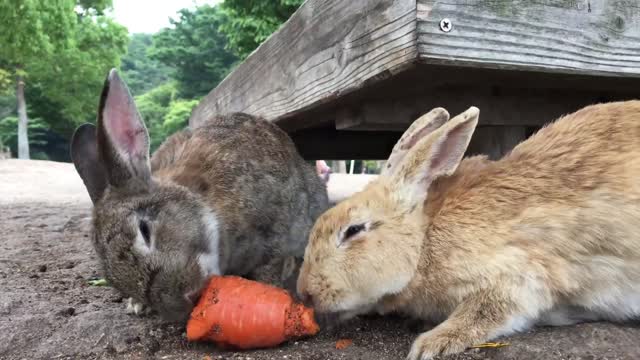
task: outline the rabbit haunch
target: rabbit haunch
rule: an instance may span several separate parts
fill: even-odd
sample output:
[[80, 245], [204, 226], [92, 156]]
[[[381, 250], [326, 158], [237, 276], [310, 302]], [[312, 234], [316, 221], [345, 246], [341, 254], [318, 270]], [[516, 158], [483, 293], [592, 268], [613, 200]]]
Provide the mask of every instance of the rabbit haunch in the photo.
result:
[[313, 221], [328, 207], [326, 188], [312, 166], [302, 159], [287, 134], [266, 120], [240, 113], [216, 117], [194, 130], [186, 130], [170, 136], [150, 159], [149, 152], [149, 135], [126, 86], [115, 71], [111, 71], [105, 83], [100, 104], [97, 127], [86, 123], [77, 130], [72, 141], [72, 158], [94, 204], [93, 219], [93, 242], [108, 281], [126, 296], [131, 297], [130, 308], [136, 313], [150, 307], [169, 320], [186, 320], [207, 278], [211, 275], [229, 274], [244, 276], [280, 286], [290, 286], [295, 280]]
[[299, 294], [314, 303], [318, 311], [358, 313], [374, 308], [383, 313], [395, 311], [442, 323], [417, 338], [409, 354], [410, 359], [428, 359], [440, 354], [457, 353], [474, 344], [527, 328], [535, 324], [562, 325], [594, 320], [621, 321], [640, 317], [640, 113], [640, 100], [590, 106], [562, 118], [542, 129], [499, 161], [490, 161], [483, 156], [461, 160], [478, 121], [479, 111], [473, 107], [449, 121], [445, 109], [435, 109], [417, 121], [401, 138], [389, 159], [388, 168], [362, 191], [323, 214], [313, 227], [298, 281]]

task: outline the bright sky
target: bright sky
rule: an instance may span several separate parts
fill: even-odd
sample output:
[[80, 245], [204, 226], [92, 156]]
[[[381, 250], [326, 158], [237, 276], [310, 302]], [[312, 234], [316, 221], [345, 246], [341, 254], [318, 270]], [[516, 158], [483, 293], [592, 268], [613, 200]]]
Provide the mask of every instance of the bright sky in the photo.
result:
[[184, 8], [192, 8], [198, 5], [219, 3], [222, 0], [113, 0], [114, 16], [117, 22], [127, 27], [130, 33], [154, 33], [164, 27], [169, 26], [169, 17], [176, 18], [177, 11]]

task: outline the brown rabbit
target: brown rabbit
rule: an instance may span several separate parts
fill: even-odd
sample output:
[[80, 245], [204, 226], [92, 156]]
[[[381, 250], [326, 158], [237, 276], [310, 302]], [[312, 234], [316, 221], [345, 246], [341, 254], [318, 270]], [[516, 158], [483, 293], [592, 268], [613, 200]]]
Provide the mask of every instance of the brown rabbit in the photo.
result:
[[445, 109], [435, 109], [424, 117], [404, 135], [383, 174], [362, 191], [323, 214], [313, 227], [298, 281], [298, 292], [322, 312], [356, 313], [375, 308], [381, 313], [396, 311], [441, 324], [417, 337], [407, 357], [411, 359], [429, 359], [436, 355], [457, 353], [474, 344], [525, 329], [536, 324], [563, 325], [595, 320], [622, 321], [640, 316], [640, 128], [640, 100], [587, 107], [544, 128], [500, 160], [491, 162], [481, 156], [461, 161], [478, 121], [479, 110], [473, 107], [449, 121]]
[[126, 86], [113, 69], [105, 83], [101, 99], [97, 127], [86, 123], [77, 130], [72, 141], [72, 158], [94, 204], [93, 221], [93, 242], [109, 283], [130, 298], [130, 309], [139, 314], [144, 307], [153, 309], [168, 320], [186, 320], [207, 277], [216, 274], [236, 274], [279, 285], [294, 284], [297, 277], [296, 265], [301, 263], [309, 231], [314, 221], [328, 206], [326, 188], [312, 166], [302, 159], [286, 133], [267, 121], [244, 114], [221, 116], [192, 131], [186, 130], [169, 138], [149, 161], [149, 135]]

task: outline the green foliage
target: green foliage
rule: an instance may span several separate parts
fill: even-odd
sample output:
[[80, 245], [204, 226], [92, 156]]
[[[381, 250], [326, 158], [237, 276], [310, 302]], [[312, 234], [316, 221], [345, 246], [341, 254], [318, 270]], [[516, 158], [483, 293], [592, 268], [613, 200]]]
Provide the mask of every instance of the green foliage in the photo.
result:
[[28, 92], [43, 98], [36, 101], [32, 109], [32, 113], [43, 118], [57, 132], [66, 136], [70, 136], [74, 128], [81, 123], [94, 120], [104, 79], [110, 68], [117, 66], [121, 55], [125, 53], [128, 40], [127, 29], [105, 17], [86, 16], [78, 19], [77, 30], [73, 35], [74, 46], [66, 48], [58, 52], [55, 57], [46, 61], [39, 61], [33, 64], [34, 73], [32, 85]]
[[[125, 53], [128, 41], [127, 30], [101, 14], [112, 4], [110, 0], [36, 0], [2, 0], [0, 7], [0, 66], [4, 71], [0, 73], [0, 96], [5, 89], [15, 90], [14, 75], [20, 75], [26, 78], [25, 96], [30, 117], [39, 117], [52, 130], [68, 139], [76, 125], [94, 119], [102, 84], [109, 69], [119, 64], [121, 55]], [[57, 141], [56, 137], [49, 133], [47, 139]], [[5, 136], [6, 127], [0, 134]]]
[[184, 9], [179, 12], [179, 18], [171, 21], [173, 28], [166, 28], [162, 30], [153, 37], [153, 47], [148, 51], [151, 57], [175, 69], [175, 77], [180, 97], [190, 99], [197, 98], [205, 95], [223, 79], [238, 59], [226, 49], [226, 39], [224, 35], [218, 32], [218, 28], [226, 21], [224, 14], [216, 7], [205, 5], [193, 10]]
[[83, 16], [98, 15], [103, 15], [105, 10], [112, 7], [112, 0], [77, 0], [77, 6], [78, 4], [77, 10], [80, 10]]
[[183, 128], [198, 100], [216, 86], [229, 72], [232, 67], [251, 52], [285, 21], [304, 0], [226, 0], [218, 6], [200, 6], [193, 10], [182, 10], [169, 27], [154, 35], [136, 34], [129, 37], [126, 29], [106, 15], [113, 0], [0, 0], [0, 114], [0, 143], [5, 142], [15, 153], [16, 125], [15, 81], [17, 73], [25, 77], [25, 92], [30, 120], [28, 130], [34, 158], [44, 150], [51, 159], [68, 160], [68, 142], [75, 127], [81, 123], [95, 120], [99, 98], [104, 79], [110, 68], [121, 65], [122, 75], [136, 97], [136, 102], [150, 133], [152, 150], [156, 149], [168, 135]]
[[164, 127], [164, 120], [173, 102], [177, 91], [174, 83], [167, 83], [159, 86], [142, 95], [135, 98], [136, 104], [149, 132], [150, 138], [150, 146], [152, 152], [157, 149], [168, 135]]
[[172, 76], [173, 69], [154, 59], [147, 56], [147, 52], [152, 44], [152, 35], [140, 33], [131, 36], [127, 53], [122, 59], [121, 69], [123, 77], [134, 95], [140, 95], [168, 81]]
[[175, 83], [169, 82], [161, 85], [142, 95], [136, 97], [135, 100], [139, 111], [146, 122], [150, 121], [155, 122], [162, 123], [170, 105], [174, 100], [177, 92]]
[[7, 70], [0, 68], [0, 95], [7, 94], [5, 93], [9, 93], [13, 90], [12, 87], [13, 81], [11, 72]]
[[192, 111], [197, 105], [199, 101], [197, 100], [180, 100], [172, 102], [170, 106], [168, 111], [164, 118], [163, 128], [164, 128], [166, 134], [169, 135], [181, 130], [186, 126]]
[[[17, 107], [15, 95], [13, 92], [9, 92], [5, 94], [0, 94], [0, 119], [10, 116], [16, 112], [16, 105]], [[0, 133], [0, 137], [3, 135]]]
[[379, 162], [374, 160], [363, 160], [362, 163], [362, 167], [366, 168], [366, 173], [371, 174], [378, 174], [380, 171]]
[[221, 6], [227, 17], [229, 19], [220, 26], [220, 31], [226, 35], [228, 40], [228, 48], [239, 57], [244, 59], [285, 22], [297, 9], [305, 0], [224, 0]]
[[[17, 146], [18, 142], [17, 140], [18, 118], [14, 116], [8, 116], [0, 120], [0, 144], [9, 147], [11, 151], [14, 155], [17, 154]], [[28, 124], [28, 136], [30, 145], [37, 147], [46, 145], [46, 132], [49, 128], [47, 124], [40, 118], [31, 118]], [[31, 158], [38, 158], [34, 156]]]
[[24, 67], [34, 60], [46, 58], [57, 48], [63, 48], [69, 45], [69, 39], [67, 34], [74, 30], [76, 15], [74, 8], [76, 4], [74, 0], [2, 0], [0, 4], [0, 55], [4, 63], [11, 65], [14, 70], [20, 71], [25, 69]]

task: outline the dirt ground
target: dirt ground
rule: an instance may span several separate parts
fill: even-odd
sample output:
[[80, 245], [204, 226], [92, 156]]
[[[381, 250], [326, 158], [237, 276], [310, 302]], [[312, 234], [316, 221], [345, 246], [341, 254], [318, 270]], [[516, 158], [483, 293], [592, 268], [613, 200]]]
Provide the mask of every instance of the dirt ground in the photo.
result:
[[[272, 359], [403, 359], [418, 332], [403, 319], [373, 317], [358, 319], [332, 330], [323, 332], [313, 338], [289, 343], [274, 349], [244, 352], [221, 352], [211, 345], [186, 343], [183, 327], [163, 323], [156, 318], [139, 318], [125, 314], [122, 298], [112, 288], [91, 286], [87, 281], [100, 276], [97, 260], [89, 241], [90, 210], [92, 206], [72, 165], [36, 161], [0, 160], [0, 359], [206, 359]], [[511, 345], [497, 349], [470, 350], [451, 359], [640, 359], [640, 327], [636, 324], [621, 325], [597, 323], [561, 328], [544, 328], [504, 339]], [[344, 350], [337, 350], [334, 343], [341, 338], [353, 339], [353, 344]]]

